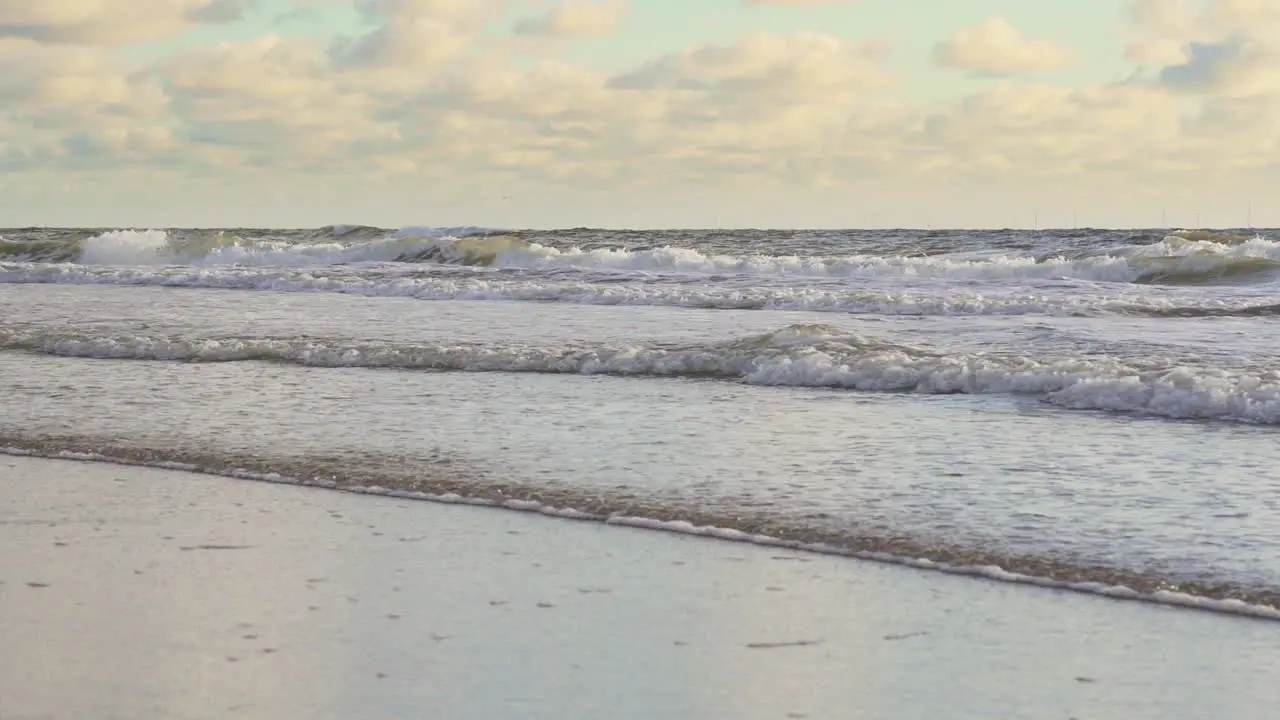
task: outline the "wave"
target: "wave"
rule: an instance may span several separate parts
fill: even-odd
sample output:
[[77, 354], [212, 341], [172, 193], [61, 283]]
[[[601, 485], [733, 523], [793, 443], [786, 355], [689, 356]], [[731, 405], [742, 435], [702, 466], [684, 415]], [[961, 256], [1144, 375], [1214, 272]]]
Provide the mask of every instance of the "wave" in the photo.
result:
[[507, 235], [488, 235], [484, 236], [461, 238], [443, 238], [406, 251], [396, 258], [396, 262], [427, 263], [435, 263], [453, 265], [490, 267], [501, 265], [504, 258], [532, 252], [536, 246], [520, 239]]
[[[375, 262], [408, 262], [434, 253], [442, 259], [459, 264], [467, 264], [468, 253], [474, 245], [478, 258], [474, 264], [482, 264], [486, 256], [492, 258], [497, 249], [505, 247], [500, 238], [486, 235], [477, 228], [470, 237], [455, 237], [450, 232], [464, 233], [466, 229], [413, 228], [374, 239], [351, 243], [333, 241], [304, 243], [275, 239], [246, 239], [232, 233], [218, 233], [210, 236], [189, 238], [172, 237], [166, 231], [113, 231], [90, 238], [83, 243], [76, 260], [79, 264], [106, 266], [167, 265], [213, 266], [316, 266]], [[349, 236], [359, 231], [335, 227], [332, 232], [338, 238]], [[486, 251], [491, 244], [495, 251]]]
[[85, 358], [199, 362], [269, 361], [324, 368], [383, 368], [407, 370], [537, 373], [719, 379], [757, 385], [931, 394], [1030, 395], [1061, 408], [1138, 414], [1176, 419], [1202, 419], [1259, 424], [1280, 424], [1280, 370], [1269, 368], [1222, 368], [1094, 355], [1079, 357], [1033, 357], [1012, 353], [950, 353], [890, 343], [850, 333], [828, 325], [794, 325], [769, 333], [717, 342], [573, 346], [502, 345], [461, 343], [336, 342], [311, 338], [199, 338], [134, 335], [103, 336], [16, 328], [0, 328], [0, 349]]
[[1196, 252], [1183, 255], [1150, 255], [1134, 258], [1133, 266], [1140, 271], [1134, 282], [1157, 285], [1190, 285], [1242, 283], [1254, 280], [1267, 281], [1280, 278], [1280, 257], [1244, 255], [1227, 256], [1222, 254]]
[[157, 230], [113, 230], [85, 237], [67, 238], [40, 237], [20, 239], [0, 238], [0, 257], [11, 261], [106, 266], [146, 266], [169, 265], [213, 266], [318, 266], [359, 262], [383, 262], [402, 261], [438, 245], [435, 241], [446, 239], [457, 242], [499, 234], [494, 230], [470, 226], [452, 227], [411, 227], [393, 231], [367, 226], [328, 226], [298, 238], [248, 236], [248, 232], [228, 230], [210, 233]]
[[386, 458], [348, 453], [341, 458], [315, 457], [272, 458], [212, 449], [191, 450], [168, 445], [146, 447], [132, 438], [85, 438], [0, 433], [0, 453], [14, 455], [151, 467], [209, 474], [245, 480], [297, 485], [402, 499], [486, 507], [536, 513], [550, 517], [690, 535], [797, 551], [841, 556], [1003, 582], [1271, 620], [1280, 620], [1280, 592], [1267, 588], [1246, 588], [1218, 582], [1173, 582], [1146, 573], [1037, 556], [1024, 556], [965, 547], [956, 547], [852, 527], [824, 528], [738, 508], [723, 511], [661, 498], [641, 499], [630, 493], [530, 485], [509, 480], [499, 481], [459, 471], [462, 464], [447, 457], [389, 467]]
[[935, 255], [849, 255], [709, 254], [693, 248], [667, 246], [647, 249], [554, 247], [485, 228], [408, 228], [392, 233], [359, 227], [332, 226], [306, 241], [274, 237], [246, 237], [230, 231], [203, 236], [173, 235], [165, 231], [111, 231], [90, 237], [70, 246], [42, 241], [2, 241], [0, 257], [27, 262], [75, 263], [89, 266], [306, 267], [368, 263], [410, 263], [526, 270], [590, 270], [642, 274], [647, 273], [873, 280], [882, 278], [933, 279], [982, 281], [1071, 280], [1090, 282], [1172, 285], [1268, 282], [1280, 279], [1280, 243], [1265, 239], [1183, 232], [1150, 244], [1125, 246], [1082, 256], [1032, 254], [1028, 252], [970, 252]]
[[419, 255], [405, 256], [400, 260], [535, 270], [563, 268], [714, 275], [726, 274], [857, 279], [902, 278], [930, 278], [976, 280], [1074, 280], [1152, 284], [1213, 284], [1246, 280], [1280, 278], [1280, 244], [1258, 237], [1229, 245], [1219, 240], [1194, 240], [1173, 236], [1156, 243], [1120, 249], [1116, 252], [1077, 258], [984, 252], [975, 260], [972, 253], [931, 256], [888, 256], [868, 255], [812, 256], [755, 254], [749, 255], [709, 255], [692, 248], [665, 247], [642, 250], [617, 248], [561, 249], [510, 238], [499, 244], [478, 244], [473, 241], [442, 239]]
[[342, 294], [366, 297], [393, 297], [432, 301], [510, 301], [615, 306], [650, 306], [718, 310], [768, 310], [904, 316], [1080, 316], [1123, 315], [1143, 317], [1280, 317], [1280, 305], [1247, 297], [1226, 298], [1196, 297], [1192, 305], [1173, 297], [1131, 292], [1103, 292], [1107, 288], [1075, 289], [1070, 293], [1036, 291], [1034, 287], [1001, 292], [954, 288], [939, 289], [913, 288], [877, 290], [845, 285], [794, 280], [769, 284], [732, 282], [733, 278], [709, 278], [695, 282], [666, 282], [661, 278], [579, 274], [570, 278], [558, 273], [513, 277], [468, 266], [379, 267], [375, 272], [349, 268], [145, 267], [97, 267], [80, 265], [0, 263], [0, 284], [119, 285], [257, 291]]
[[1209, 242], [1227, 245], [1235, 245], [1249, 242], [1258, 238], [1258, 234], [1250, 235], [1244, 235], [1229, 233], [1222, 233], [1204, 230], [1180, 229], [1170, 233], [1165, 239], [1174, 238], [1194, 242]]

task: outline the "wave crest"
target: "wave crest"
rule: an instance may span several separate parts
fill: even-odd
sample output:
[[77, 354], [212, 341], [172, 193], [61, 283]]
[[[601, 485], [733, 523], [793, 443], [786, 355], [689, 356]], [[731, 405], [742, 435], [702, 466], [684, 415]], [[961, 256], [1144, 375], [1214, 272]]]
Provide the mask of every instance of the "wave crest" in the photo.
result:
[[1227, 245], [1234, 245], [1249, 242], [1258, 238], [1256, 234], [1252, 236], [1228, 233], [1221, 233], [1204, 230], [1181, 229], [1171, 232], [1165, 239], [1178, 239], [1193, 242], [1209, 242]]
[[520, 276], [452, 265], [378, 267], [369, 272], [350, 267], [212, 267], [168, 266], [126, 267], [0, 263], [0, 283], [147, 286], [306, 293], [330, 293], [369, 297], [395, 297], [429, 301], [517, 301], [612, 306], [651, 306], [716, 310], [791, 311], [902, 316], [1076, 316], [1121, 315], [1148, 317], [1267, 317], [1280, 315], [1280, 306], [1254, 294], [1236, 297], [1185, 297], [1124, 291], [1125, 286], [1082, 288], [1065, 295], [1050, 288], [914, 287], [876, 289], [860, 284], [809, 283], [802, 280], [766, 283], [711, 277], [695, 283], [642, 276], [547, 273]]
[[265, 361], [334, 368], [351, 367], [474, 372], [520, 372], [566, 374], [706, 378], [760, 385], [935, 394], [1001, 394], [1038, 396], [1047, 403], [1069, 409], [1114, 411], [1181, 419], [1207, 419], [1260, 424], [1280, 424], [1280, 370], [1269, 368], [1224, 368], [1138, 361], [1103, 355], [1075, 357], [1033, 357], [1011, 353], [952, 353], [891, 343], [846, 332], [828, 325], [798, 325], [759, 335], [707, 343], [655, 343], [626, 345], [566, 346], [329, 342], [306, 338], [199, 338], [139, 336], [102, 336], [17, 329], [0, 329], [0, 349], [89, 358], [204, 362]]
[[1092, 282], [1171, 285], [1266, 282], [1280, 278], [1280, 243], [1263, 238], [1180, 230], [1156, 242], [1049, 255], [1010, 250], [935, 254], [860, 254], [822, 255], [706, 252], [692, 247], [555, 247], [497, 231], [477, 227], [407, 228], [393, 232], [361, 226], [331, 226], [301, 238], [242, 231], [212, 233], [120, 230], [110, 231], [70, 243], [44, 240], [0, 240], [0, 256], [27, 262], [77, 263], [100, 266], [181, 265], [199, 267], [244, 266], [316, 267], [362, 263], [400, 263], [529, 270], [605, 271], [637, 275], [652, 273], [830, 279], [934, 279], [968, 281], [1070, 280]]
[[483, 245], [489, 237], [481, 235], [460, 239], [447, 234], [445, 230], [431, 231], [425, 228], [351, 242], [338, 242], [337, 238], [351, 238], [360, 234], [362, 229], [333, 228], [334, 240], [304, 243], [266, 238], [246, 238], [231, 232], [220, 232], [212, 235], [178, 236], [159, 230], [137, 231], [111, 231], [84, 240], [75, 259], [80, 264], [103, 266], [187, 265], [200, 267], [217, 266], [267, 266], [306, 267], [371, 262], [405, 262], [412, 258], [433, 255], [441, 260], [463, 264], [473, 243], [477, 264], [484, 264]]
[[436, 240], [414, 248], [398, 256], [396, 260], [400, 262], [434, 263], [467, 266], [478, 266], [489, 267], [499, 263], [499, 259], [505, 255], [520, 252], [528, 252], [531, 247], [529, 243], [509, 235], [487, 235], [461, 238], [445, 238]]

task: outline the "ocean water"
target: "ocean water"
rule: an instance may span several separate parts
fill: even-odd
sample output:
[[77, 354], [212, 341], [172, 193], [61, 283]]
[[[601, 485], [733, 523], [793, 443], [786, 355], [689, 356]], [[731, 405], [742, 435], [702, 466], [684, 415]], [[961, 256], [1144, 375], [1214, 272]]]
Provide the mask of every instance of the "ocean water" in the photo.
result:
[[1280, 619], [1280, 296], [1280, 233], [1269, 231], [501, 231], [472, 228], [383, 229], [353, 226], [303, 230], [0, 230], [0, 447], [11, 453], [83, 457], [538, 511], [570, 517], [808, 548], [991, 578]]

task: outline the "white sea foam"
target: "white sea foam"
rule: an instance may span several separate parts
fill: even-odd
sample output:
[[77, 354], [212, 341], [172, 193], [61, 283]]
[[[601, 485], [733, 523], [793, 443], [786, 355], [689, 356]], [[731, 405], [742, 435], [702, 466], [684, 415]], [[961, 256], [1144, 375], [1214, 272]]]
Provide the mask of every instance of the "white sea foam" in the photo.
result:
[[[496, 267], [538, 270], [570, 268], [638, 272], [705, 274], [727, 274], [835, 278], [941, 278], [983, 280], [1071, 279], [1101, 282], [1124, 282], [1169, 280], [1186, 282], [1251, 272], [1269, 272], [1280, 267], [1280, 243], [1258, 238], [1232, 245], [1172, 236], [1158, 243], [1117, 249], [1111, 253], [1079, 258], [1054, 257], [1039, 258], [1026, 254], [991, 253], [926, 256], [892, 256], [870, 255], [807, 256], [762, 254], [740, 255], [710, 255], [691, 248], [663, 247], [643, 250], [556, 248], [534, 243], [511, 243], [484, 264]], [[467, 241], [441, 240], [435, 260], [460, 261], [471, 254]]]
[[221, 476], [243, 480], [305, 486], [359, 494], [394, 497], [401, 499], [505, 509], [576, 521], [601, 522], [607, 525], [655, 531], [818, 554], [832, 555], [1007, 583], [1094, 595], [1119, 600], [1136, 601], [1266, 620], [1280, 620], [1280, 608], [1232, 599], [1216, 599], [1167, 590], [1141, 592], [1128, 587], [1085, 581], [1068, 581], [1008, 571], [995, 565], [976, 566], [949, 563], [879, 551], [863, 551], [822, 543], [809, 543], [722, 527], [702, 525], [680, 520], [666, 520], [615, 513], [604, 516], [586, 513], [570, 508], [559, 508], [535, 501], [499, 501], [489, 498], [461, 496], [457, 494], [391, 490], [376, 486], [346, 486], [320, 478], [293, 478], [276, 473], [263, 473], [240, 469], [227, 470], [159, 460], [145, 462], [131, 461], [95, 453], [67, 452], [38, 453], [22, 448], [0, 446], [0, 454], [151, 467]]
[[493, 234], [503, 232], [495, 229], [472, 226], [457, 226], [445, 227], [423, 226], [407, 226], [396, 231], [395, 236], [401, 238], [465, 238], [475, 236]]
[[319, 292], [374, 297], [400, 297], [431, 301], [451, 300], [551, 302], [614, 306], [657, 306], [712, 309], [778, 310], [899, 315], [1073, 315], [1103, 313], [1162, 313], [1180, 309], [1208, 314], [1237, 312], [1269, 302], [1269, 297], [1260, 293], [1229, 297], [1200, 295], [1188, 298], [1136, 286], [1116, 286], [1074, 289], [1070, 294], [1028, 287], [975, 290], [952, 286], [874, 289], [814, 283], [735, 283], [604, 282], [546, 277], [502, 278], [489, 271], [458, 268], [427, 277], [413, 266], [381, 267], [367, 274], [350, 268], [188, 267], [96, 267], [80, 265], [0, 263], [0, 283], [23, 283], [160, 286], [290, 292]]
[[1182, 419], [1212, 419], [1262, 424], [1280, 424], [1280, 369], [1188, 366], [1155, 360], [1144, 363], [1102, 355], [1078, 357], [1038, 357], [993, 353], [941, 353], [850, 335], [826, 326], [796, 326], [772, 333], [719, 343], [686, 345], [664, 344], [614, 346], [349, 343], [328, 343], [304, 339], [204, 339], [139, 336], [90, 336], [17, 329], [0, 329], [0, 347], [74, 357], [209, 362], [268, 360], [314, 367], [348, 367], [669, 377], [707, 377], [765, 386], [816, 387], [869, 391], [941, 394], [1011, 394], [1040, 396], [1045, 402], [1065, 408], [1116, 411]]
[[664, 247], [640, 250], [617, 248], [557, 248], [492, 234], [482, 228], [409, 228], [382, 238], [356, 243], [329, 242], [307, 243], [260, 239], [249, 241], [225, 234], [209, 240], [179, 244], [162, 231], [113, 231], [85, 241], [79, 262], [92, 265], [290, 266], [299, 267], [403, 260], [533, 270], [574, 268], [639, 273], [723, 274], [834, 278], [940, 278], [974, 280], [1044, 280], [1067, 279], [1100, 282], [1200, 283], [1280, 274], [1280, 244], [1260, 237], [1231, 244], [1173, 236], [1151, 245], [1124, 247], [1106, 254], [1077, 258], [1000, 254], [975, 258], [967, 255], [909, 256], [845, 255], [831, 256], [705, 254], [693, 248]]
[[246, 240], [227, 233], [196, 241], [177, 241], [164, 231], [111, 231], [84, 241], [78, 260], [80, 264], [118, 267], [139, 266], [171, 266], [176, 265], [198, 267], [244, 266], [277, 267], [311, 267], [364, 262], [390, 262], [407, 255], [417, 254], [442, 243], [453, 244], [423, 230], [419, 234], [409, 233], [351, 244], [336, 242], [302, 243], [264, 239]]
[[81, 251], [80, 262], [91, 265], [145, 265], [156, 264], [164, 251], [170, 246], [167, 232], [160, 230], [132, 231], [132, 230], [107, 232], [86, 241]]

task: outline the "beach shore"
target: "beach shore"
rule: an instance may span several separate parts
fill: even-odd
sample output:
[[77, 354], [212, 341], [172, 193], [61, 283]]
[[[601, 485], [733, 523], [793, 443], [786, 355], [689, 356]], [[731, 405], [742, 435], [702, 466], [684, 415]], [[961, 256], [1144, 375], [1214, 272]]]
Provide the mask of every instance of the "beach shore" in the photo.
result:
[[1277, 623], [991, 582], [839, 558], [491, 509], [441, 505], [136, 467], [0, 456], [0, 718], [420, 718], [736, 718], [947, 719], [1268, 718], [1280, 704], [1274, 673], [1280, 658]]

